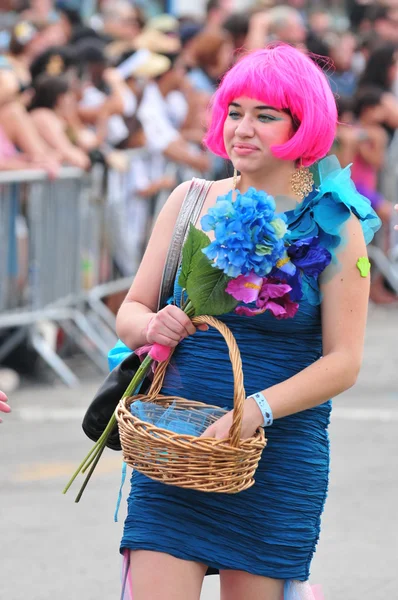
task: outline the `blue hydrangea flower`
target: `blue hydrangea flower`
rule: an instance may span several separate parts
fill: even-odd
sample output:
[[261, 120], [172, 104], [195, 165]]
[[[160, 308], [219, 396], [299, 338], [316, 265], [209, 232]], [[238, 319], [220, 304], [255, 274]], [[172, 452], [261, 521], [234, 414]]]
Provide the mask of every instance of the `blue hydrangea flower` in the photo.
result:
[[201, 220], [201, 226], [204, 231], [214, 231], [215, 239], [203, 252], [214, 264], [218, 268], [231, 277], [253, 273], [264, 278], [272, 269], [276, 263], [285, 253], [284, 237], [288, 232], [286, 224], [286, 218], [284, 214], [275, 214], [275, 202], [273, 198], [264, 192], [251, 187], [244, 195], [237, 191], [235, 201], [231, 190], [227, 195], [219, 197], [215, 204]]

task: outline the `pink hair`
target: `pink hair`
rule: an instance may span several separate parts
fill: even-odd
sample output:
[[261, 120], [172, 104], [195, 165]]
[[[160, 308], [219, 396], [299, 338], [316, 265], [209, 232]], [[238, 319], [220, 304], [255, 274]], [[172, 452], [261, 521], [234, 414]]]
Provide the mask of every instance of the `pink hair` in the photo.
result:
[[284, 109], [289, 111], [297, 128], [295, 133], [289, 141], [282, 145], [274, 146], [270, 149], [277, 158], [288, 160], [301, 160], [304, 166], [309, 166], [326, 155], [330, 149], [334, 140], [337, 121], [337, 111], [335, 99], [324, 73], [307, 55], [288, 45], [280, 43], [274, 43], [261, 50], [251, 52], [238, 61], [226, 74], [212, 100], [211, 107], [211, 122], [204, 142], [212, 152], [224, 158], [228, 158], [223, 139], [223, 129], [230, 102], [240, 97], [247, 97], [259, 100], [280, 110]]

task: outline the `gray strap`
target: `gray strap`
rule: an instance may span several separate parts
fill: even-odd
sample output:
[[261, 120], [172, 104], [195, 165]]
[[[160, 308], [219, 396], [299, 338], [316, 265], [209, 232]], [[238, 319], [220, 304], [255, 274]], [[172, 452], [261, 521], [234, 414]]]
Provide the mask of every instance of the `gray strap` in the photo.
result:
[[163, 272], [158, 304], [158, 310], [164, 306], [173, 292], [174, 283], [180, 260], [183, 245], [188, 233], [190, 223], [196, 223], [199, 217], [208, 192], [213, 182], [202, 179], [193, 178], [188, 191], [185, 197], [175, 225]]

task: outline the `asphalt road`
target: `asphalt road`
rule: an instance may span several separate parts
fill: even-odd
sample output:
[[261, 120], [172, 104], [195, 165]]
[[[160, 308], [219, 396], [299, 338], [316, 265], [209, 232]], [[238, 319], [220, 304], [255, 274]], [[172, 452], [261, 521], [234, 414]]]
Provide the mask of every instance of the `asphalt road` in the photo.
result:
[[[60, 491], [91, 445], [80, 429], [81, 416], [99, 382], [93, 370], [78, 365], [84, 376], [83, 387], [71, 391], [59, 385], [26, 385], [11, 397], [13, 411], [0, 426], [0, 488], [1, 496], [0, 531], [0, 600], [118, 600], [120, 565], [118, 547], [123, 522], [128, 484], [125, 488], [118, 523], [114, 523], [113, 517], [120, 481], [120, 455], [107, 450], [80, 503], [74, 504], [75, 486], [65, 497]], [[364, 363], [359, 381], [355, 387], [335, 401], [331, 429], [332, 455], [331, 479], [320, 542], [313, 563], [311, 581], [322, 584], [326, 600], [395, 600], [398, 596], [396, 578], [398, 554], [398, 436], [398, 340], [398, 309], [377, 309], [371, 307]], [[204, 585], [203, 600], [217, 599], [217, 577], [210, 577]]]

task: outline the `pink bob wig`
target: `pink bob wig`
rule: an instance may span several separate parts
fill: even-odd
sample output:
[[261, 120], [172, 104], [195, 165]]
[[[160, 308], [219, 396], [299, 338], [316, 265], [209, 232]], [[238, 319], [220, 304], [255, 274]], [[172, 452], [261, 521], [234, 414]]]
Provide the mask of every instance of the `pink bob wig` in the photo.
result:
[[280, 159], [296, 161], [301, 160], [303, 166], [309, 166], [326, 155], [329, 151], [334, 140], [337, 121], [337, 111], [335, 99], [328, 82], [323, 72], [310, 57], [288, 45], [280, 43], [274, 43], [263, 49], [251, 52], [239, 60], [226, 74], [212, 100], [210, 125], [204, 142], [212, 152], [224, 158], [228, 158], [223, 139], [223, 130], [230, 103], [242, 96], [256, 99], [279, 110], [287, 110], [292, 116], [295, 132], [288, 142], [271, 148], [273, 154]]

